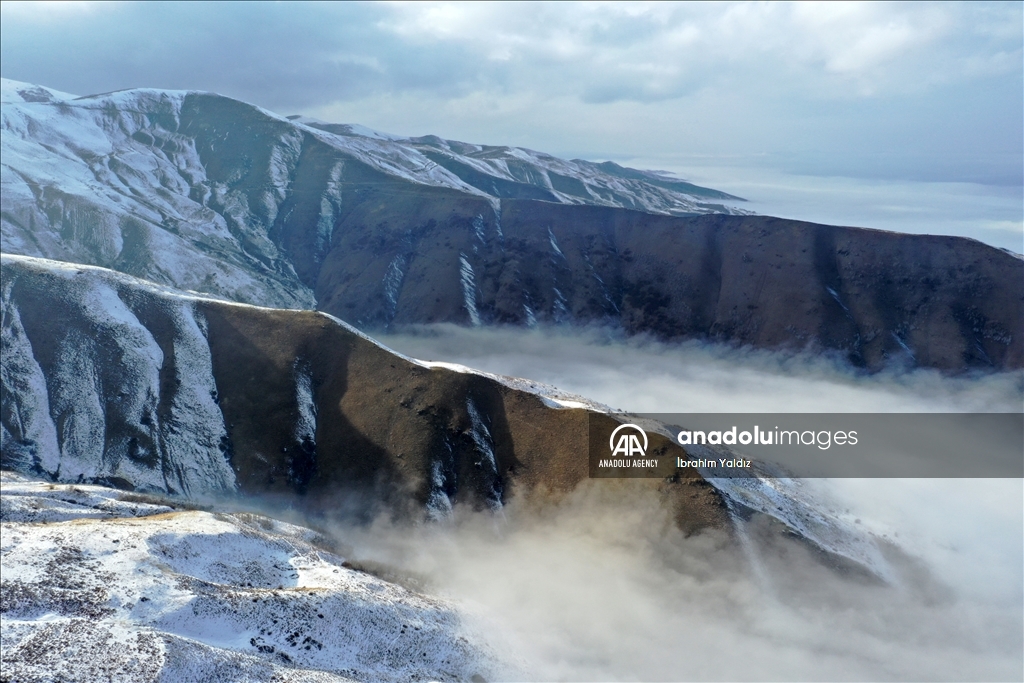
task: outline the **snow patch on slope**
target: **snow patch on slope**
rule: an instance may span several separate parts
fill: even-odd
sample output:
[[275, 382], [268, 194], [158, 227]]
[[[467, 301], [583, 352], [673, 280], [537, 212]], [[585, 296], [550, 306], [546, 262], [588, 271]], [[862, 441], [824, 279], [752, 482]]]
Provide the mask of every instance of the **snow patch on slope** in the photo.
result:
[[20, 314], [10, 297], [11, 281], [5, 278], [2, 293], [2, 328], [0, 332], [0, 351], [3, 361], [0, 365], [0, 386], [4, 387], [0, 400], [0, 413], [5, 418], [0, 424], [0, 442], [5, 466], [39, 474], [57, 472], [60, 460], [56, 426], [49, 412], [49, 394], [44, 373], [33, 355], [32, 348], [21, 322]]
[[469, 316], [472, 326], [477, 327], [481, 326], [481, 319], [478, 311], [476, 302], [477, 298], [477, 292], [474, 273], [472, 266], [464, 253], [460, 253], [460, 280], [463, 291], [464, 305]]
[[480, 458], [476, 465], [485, 471], [492, 482], [492, 487], [488, 501], [493, 509], [498, 509], [502, 507], [502, 500], [501, 479], [494, 453], [493, 440], [490, 429], [484, 421], [472, 398], [468, 396], [466, 404], [467, 412], [471, 422], [470, 434]]
[[[131, 500], [131, 494], [100, 488], [45, 484], [4, 472], [0, 484], [4, 503], [2, 552], [4, 675], [14, 680], [202, 681], [207, 680], [292, 681], [405, 680], [461, 680], [508, 675], [484, 647], [474, 643], [453, 606], [347, 567], [321, 536], [310, 530], [256, 515], [174, 510]], [[45, 523], [31, 508], [46, 507], [59, 497], [77, 500]]]
[[183, 493], [200, 493], [211, 490], [233, 490], [236, 485], [233, 471], [227, 459], [228, 434], [217, 398], [218, 394], [213, 374], [212, 359], [206, 336], [205, 323], [191, 301], [169, 301], [164, 308], [172, 321], [174, 333], [172, 346], [176, 390], [172, 398], [170, 412], [174, 419], [161, 422], [161, 443], [165, 456], [172, 454], [179, 470], [178, 479], [182, 483]]
[[397, 254], [390, 263], [383, 279], [383, 284], [384, 294], [387, 306], [387, 320], [390, 321], [394, 318], [397, 308], [398, 298], [405, 275], [405, 269], [407, 266], [407, 257], [403, 254]]

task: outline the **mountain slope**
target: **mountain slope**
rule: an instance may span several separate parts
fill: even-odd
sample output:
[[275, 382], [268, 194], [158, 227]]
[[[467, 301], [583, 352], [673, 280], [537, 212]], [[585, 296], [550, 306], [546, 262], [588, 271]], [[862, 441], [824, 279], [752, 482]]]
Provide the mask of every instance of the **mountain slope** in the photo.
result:
[[[335, 224], [360, 190], [351, 185], [383, 186], [396, 195], [425, 188], [452, 190], [494, 203], [501, 196], [469, 184], [422, 153], [432, 145], [354, 133], [349, 125], [340, 134], [290, 121], [253, 106], [211, 94], [179, 91], [136, 90], [81, 98], [4, 79], [3, 86], [3, 233], [6, 251], [94, 264], [247, 302], [311, 308], [315, 269], [329, 249]], [[512, 166], [492, 153], [485, 164], [493, 182], [534, 188], [534, 195], [552, 201], [630, 206], [673, 212], [730, 211], [683, 191], [728, 200], [729, 195], [612, 165], [610, 174], [587, 162], [567, 162], [524, 150], [503, 148], [504, 154], [516, 159]], [[583, 164], [592, 189], [567, 195], [552, 189], [546, 165], [569, 172]], [[534, 185], [514, 180], [509, 168], [523, 170]], [[453, 161], [452, 143], [440, 141]]]
[[444, 321], [465, 324], [606, 324], [667, 339], [705, 339], [763, 347], [835, 351], [857, 365], [875, 370], [893, 362], [948, 370], [1020, 368], [1024, 363], [1023, 260], [972, 240], [834, 227], [760, 216], [710, 214], [686, 217], [666, 214], [720, 211], [718, 194], [655, 174], [577, 160], [569, 162], [526, 150], [472, 145], [432, 138], [398, 139], [354, 126], [284, 119], [256, 107], [209, 93], [137, 90], [79, 98], [5, 80], [2, 116], [2, 231], [4, 251], [108, 267], [146, 279], [235, 301], [285, 308], [317, 308], [367, 329]]
[[[324, 313], [259, 308], [187, 296], [107, 270], [7, 255], [2, 257], [2, 393], [0, 466], [59, 481], [88, 482], [195, 497], [236, 495], [282, 501], [317, 514], [327, 509], [368, 521], [383, 512], [405, 518], [446, 516], [455, 504], [494, 509], [537, 489], [564, 494], [588, 479], [588, 420], [614, 418], [584, 407], [564, 408], [551, 399], [522, 389], [527, 383], [430, 366], [399, 356]], [[692, 529], [729, 524], [720, 496], [695, 473], [694, 480], [670, 485], [653, 479], [633, 484], [676, 501], [679, 524]], [[669, 442], [664, 436], [653, 435], [656, 444]]]
[[[614, 499], [655, 501], [686, 534], [717, 528], [731, 534], [743, 526], [739, 515], [764, 515], [839, 563], [850, 562], [885, 580], [886, 569], [871, 540], [838, 520], [788, 481], [759, 476], [737, 480], [705, 479], [699, 470], [669, 467], [665, 478], [590, 479], [591, 434], [608, 432], [628, 418], [526, 381], [405, 359], [324, 313], [268, 309], [191, 296], [107, 270], [6, 254], [0, 261], [2, 288], [0, 339], [0, 466], [52, 481], [109, 485], [123, 489], [281, 508], [315, 519], [369, 522], [381, 517], [404, 521], [450, 518], [457, 509], [491, 511], [538, 508], [582, 490]], [[667, 428], [651, 425], [649, 450], [672, 462], [686, 455]]]
[[289, 116], [289, 120], [351, 140], [349, 144], [358, 145], [375, 159], [401, 154], [416, 161], [414, 166], [427, 170], [440, 167], [466, 184], [495, 199], [534, 199], [558, 203], [595, 205], [627, 208], [668, 215], [688, 215], [709, 213], [746, 214], [750, 212], [714, 202], [743, 200], [729, 194], [676, 179], [666, 172], [642, 171], [623, 167], [613, 162], [596, 163], [578, 159], [569, 161], [523, 148], [471, 144], [430, 136], [407, 138], [378, 133], [360, 126], [328, 123], [302, 116]]
[[475, 676], [518, 676], [500, 667], [482, 647], [469, 641], [454, 606], [350, 568], [322, 534], [257, 515], [212, 513], [145, 501], [144, 497], [95, 486], [47, 484], [6, 472], [2, 474], [3, 576], [3, 680], [188, 681], [346, 681], [469, 680]]

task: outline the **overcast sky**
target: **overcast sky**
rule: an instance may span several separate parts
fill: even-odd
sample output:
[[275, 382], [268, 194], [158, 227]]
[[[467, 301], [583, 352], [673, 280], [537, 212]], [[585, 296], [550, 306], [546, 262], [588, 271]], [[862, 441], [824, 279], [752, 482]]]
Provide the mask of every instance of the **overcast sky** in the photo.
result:
[[[781, 173], [877, 181], [971, 183], [994, 187], [1011, 209], [997, 229], [1019, 230], [1020, 197], [1024, 179], [1024, 16], [1021, 3], [972, 4], [642, 4], [529, 4], [65, 3], [2, 3], [0, 65], [3, 76], [83, 95], [138, 86], [210, 90], [258, 104], [282, 114], [301, 113], [407, 135], [435, 134], [465, 141], [526, 146], [563, 156], [616, 160], [686, 173], [689, 168], [755, 167]], [[693, 179], [727, 179], [729, 174], [697, 172]]]

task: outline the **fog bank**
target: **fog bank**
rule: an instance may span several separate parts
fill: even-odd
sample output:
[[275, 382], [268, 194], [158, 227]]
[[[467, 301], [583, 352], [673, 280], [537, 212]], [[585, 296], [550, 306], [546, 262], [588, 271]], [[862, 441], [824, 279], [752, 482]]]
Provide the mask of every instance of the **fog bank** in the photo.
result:
[[411, 327], [397, 334], [376, 335], [387, 346], [415, 358], [452, 362], [493, 373], [534, 379], [623, 410], [654, 413], [809, 412], [1014, 412], [1024, 410], [1024, 373], [1019, 371], [981, 376], [947, 377], [935, 370], [893, 371], [870, 375], [858, 372], [838, 360], [805, 354], [775, 352], [692, 342], [678, 344], [664, 343], [643, 335], [628, 337], [608, 328], [467, 328], [449, 324]]
[[[602, 485], [583, 485], [568, 500], [539, 512], [513, 504], [501, 514], [463, 512], [445, 524], [399, 529], [382, 522], [368, 529], [337, 529], [358, 558], [381, 562], [419, 578], [419, 589], [451, 599], [462, 608], [468, 638], [486, 641], [510, 667], [497, 677], [515, 680], [958, 680], [1007, 680], [1021, 677], [1021, 602], [995, 589], [984, 595], [937, 578], [919, 561], [888, 550], [898, 583], [889, 586], [828, 570], [803, 544], [772, 533], [764, 517], [747, 524], [751, 553], [722, 531], [685, 538], [652, 497], [629, 496]], [[1006, 587], [1008, 578], [989, 571], [985, 578]], [[974, 566], [970, 558], [960, 558], [962, 567]]]
[[[455, 599], [471, 617], [468, 623], [523, 669], [518, 676], [542, 680], [1019, 680], [1024, 674], [1024, 483], [1018, 479], [833, 479], [802, 482], [832, 514], [874, 535], [894, 569], [895, 582], [888, 586], [825, 568], [813, 551], [772, 531], [768, 518], [754, 517], [737, 539], [720, 532], [684, 538], [655, 500], [634, 496], [601, 480], [588, 482], [562, 503], [540, 511], [522, 509], [516, 500], [499, 515], [460, 512], [447, 525], [398, 529], [382, 523], [368, 529], [337, 529], [359, 556], [383, 562], [421, 577], [427, 589]], [[1021, 410], [1023, 391], [1021, 373], [951, 378], [932, 371], [897, 371], [866, 376], [830, 359], [696, 344], [668, 345], [645, 338], [626, 339], [604, 329], [556, 330], [465, 329], [443, 324], [383, 337], [383, 342], [413, 357], [459, 363], [494, 373], [528, 377], [633, 412], [941, 412]]]

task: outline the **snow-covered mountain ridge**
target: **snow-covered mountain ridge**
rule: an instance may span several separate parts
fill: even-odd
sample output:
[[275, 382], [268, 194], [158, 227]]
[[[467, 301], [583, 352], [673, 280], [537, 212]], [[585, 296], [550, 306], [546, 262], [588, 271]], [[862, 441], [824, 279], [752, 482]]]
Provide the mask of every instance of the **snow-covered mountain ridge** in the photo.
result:
[[[311, 284], [288, 262], [289, 245], [279, 243], [281, 231], [295, 205], [287, 199], [292, 191], [320, 193], [313, 215], [300, 217], [318, 225], [312, 246], [318, 259], [329, 246], [337, 214], [342, 208], [341, 186], [359, 172], [352, 163], [370, 173], [376, 182], [423, 185], [485, 198], [497, 207], [501, 198], [524, 196], [555, 202], [628, 207], [674, 215], [735, 211], [706, 199], [735, 199], [726, 194], [676, 181], [662, 175], [581, 161], [568, 162], [519, 148], [489, 148], [452, 142], [382, 136], [355, 126], [334, 126], [304, 119], [291, 121], [260, 108], [208, 93], [141, 89], [81, 97], [4, 79], [2, 85], [3, 232], [5, 251], [117, 267], [136, 275], [255, 303], [313, 308]], [[308, 148], [330, 160], [305, 180], [297, 167]], [[468, 182], [430, 157], [445, 156], [447, 166], [469, 169], [488, 179]], [[572, 192], [554, 189], [571, 183]]]
[[[581, 450], [589, 413], [601, 407], [524, 380], [501, 378], [401, 357], [336, 319], [319, 312], [268, 309], [185, 294], [101, 268], [11, 255], [2, 255], [2, 409], [0, 452], [3, 467], [58, 481], [105, 483], [128, 489], [183, 495], [191, 498], [272, 495], [315, 510], [345, 491], [363, 501], [352, 512], [366, 520], [386, 509], [397, 515], [445, 515], [455, 503], [500, 509], [512, 496], [540, 485], [570, 490], [589, 475]], [[710, 490], [691, 506], [696, 527], [725, 523]]]
[[855, 365], [875, 370], [896, 362], [947, 370], [1019, 368], [1024, 361], [1024, 307], [1019, 289], [1024, 261], [973, 240], [825, 226], [763, 216], [723, 214], [710, 193], [653, 173], [557, 158], [517, 148], [489, 147], [429, 138], [397, 138], [353, 126], [282, 117], [252, 105], [208, 93], [140, 89], [80, 98], [7, 80], [0, 110], [0, 224], [5, 252], [106, 267], [159, 283], [224, 299], [279, 308], [316, 308], [367, 330], [443, 321], [469, 325], [600, 324], [668, 340], [703, 339], [764, 348], [788, 347], [838, 353]]
[[443, 139], [437, 136], [400, 137], [349, 124], [334, 124], [303, 116], [289, 116], [288, 120], [340, 136], [364, 161], [398, 174], [406, 174], [420, 182], [450, 183], [451, 187], [462, 189], [467, 185], [495, 199], [508, 198], [533, 199], [568, 204], [584, 204], [625, 208], [666, 215], [690, 215], [710, 213], [746, 215], [752, 212], [720, 203], [744, 201], [738, 197], [683, 181], [666, 172], [635, 170], [610, 162], [596, 163], [580, 159], [566, 160], [525, 148], [475, 144]]
[[[671, 173], [627, 168], [611, 162], [594, 163], [580, 159], [565, 160], [526, 148], [465, 143], [432, 136], [404, 137], [378, 132], [361, 125], [330, 123], [299, 115], [283, 117], [256, 106], [252, 109], [279, 122], [289, 121], [304, 130], [315, 130], [318, 138], [383, 173], [421, 184], [446, 187], [493, 198], [532, 198], [561, 203], [614, 206], [670, 215], [689, 215], [709, 213], [748, 214], [752, 212], [719, 203], [744, 201], [738, 197], [676, 179]], [[156, 102], [179, 112], [186, 96], [219, 96], [206, 92], [136, 89], [82, 97], [4, 78], [0, 87], [0, 104], [29, 105], [28, 111], [39, 109], [30, 105], [55, 105], [66, 115], [72, 110], [150, 114]], [[109, 127], [87, 117], [68, 116], [61, 122], [34, 112], [35, 133], [44, 132], [39, 124], [50, 126], [46, 133], [63, 142], [88, 138], [86, 127], [96, 123], [109, 132]], [[136, 142], [146, 143], [145, 134], [135, 137]], [[15, 123], [8, 130], [21, 133]]]

